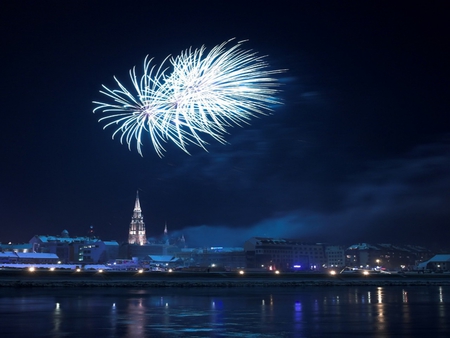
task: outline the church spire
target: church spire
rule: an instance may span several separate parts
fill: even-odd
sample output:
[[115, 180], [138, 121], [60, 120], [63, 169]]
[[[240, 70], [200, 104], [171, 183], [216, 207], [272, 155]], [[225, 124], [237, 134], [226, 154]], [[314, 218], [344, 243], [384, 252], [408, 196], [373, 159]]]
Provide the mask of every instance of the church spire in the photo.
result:
[[134, 211], [135, 212], [141, 212], [141, 210], [139, 198], [139, 193], [137, 190], [136, 197]]
[[169, 245], [169, 239], [167, 227], [167, 222], [166, 220], [165, 225], [163, 239], [164, 240], [164, 244]]
[[137, 191], [135, 203], [133, 213], [132, 219], [129, 228], [129, 233], [128, 244], [135, 244], [142, 245], [147, 244], [145, 225], [143, 218], [142, 211], [140, 206], [139, 195], [138, 191]]

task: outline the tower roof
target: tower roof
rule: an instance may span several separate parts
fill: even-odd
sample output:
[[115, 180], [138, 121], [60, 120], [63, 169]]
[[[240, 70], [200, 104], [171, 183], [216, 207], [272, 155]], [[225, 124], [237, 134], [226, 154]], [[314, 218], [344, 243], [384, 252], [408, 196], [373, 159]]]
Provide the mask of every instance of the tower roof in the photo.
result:
[[137, 191], [135, 203], [134, 210], [135, 211], [141, 212], [140, 202], [139, 199], [139, 195], [138, 191]]

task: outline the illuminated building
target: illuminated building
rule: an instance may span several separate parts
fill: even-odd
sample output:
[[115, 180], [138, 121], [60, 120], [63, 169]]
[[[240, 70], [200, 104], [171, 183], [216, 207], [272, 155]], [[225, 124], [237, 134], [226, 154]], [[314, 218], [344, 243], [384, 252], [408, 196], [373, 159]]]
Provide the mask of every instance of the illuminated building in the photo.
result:
[[344, 267], [345, 265], [345, 247], [341, 246], [331, 245], [327, 245], [326, 247], [325, 245], [326, 266], [329, 268], [337, 268]]
[[322, 266], [326, 263], [323, 244], [311, 243], [306, 243], [296, 239], [270, 238], [254, 237], [245, 242], [244, 247], [247, 257], [247, 267], [252, 268], [264, 268], [282, 270], [320, 270]]
[[133, 244], [142, 245], [147, 244], [145, 225], [143, 218], [142, 211], [140, 205], [139, 196], [138, 192], [137, 192], [133, 214], [129, 228], [128, 244]]
[[186, 267], [212, 268], [228, 270], [232, 270], [246, 267], [246, 254], [242, 247], [231, 247], [213, 246], [215, 247], [195, 248], [182, 248], [180, 252], [175, 253], [175, 256], [181, 259]]
[[26, 252], [28, 253], [20, 252], [0, 252], [0, 262], [3, 264], [55, 264], [60, 260], [56, 254], [48, 253], [40, 253]]
[[431, 251], [419, 246], [407, 245], [377, 244], [360, 243], [349, 246], [346, 251], [346, 265], [350, 267], [367, 268], [380, 268], [397, 270], [401, 268], [411, 269], [415, 266], [417, 261], [423, 261], [433, 256]]
[[446, 272], [450, 271], [450, 254], [439, 254], [434, 256], [430, 259], [424, 262], [419, 263], [417, 267], [418, 272], [419, 271], [423, 271], [428, 270], [426, 271], [441, 272]]
[[0, 252], [24, 252], [22, 253], [32, 252], [32, 245], [29, 243], [10, 243], [6, 244], [0, 243]]
[[103, 241], [96, 239], [86, 243], [82, 243], [78, 247], [78, 255], [77, 260], [81, 263], [103, 263], [118, 257], [119, 245], [116, 241]]
[[63, 263], [75, 262], [92, 263], [100, 263], [117, 258], [119, 246], [116, 241], [103, 241], [97, 238], [93, 238], [85, 236], [79, 236], [71, 237], [67, 230], [63, 230], [60, 236], [38, 235], [34, 236], [29, 242], [32, 247], [32, 251], [38, 253], [51, 253], [56, 254]]
[[137, 193], [132, 218], [131, 222], [129, 226], [128, 243], [124, 243], [120, 246], [119, 253], [119, 258], [124, 259], [128, 259], [137, 258], [143, 260], [148, 258], [148, 255], [171, 255], [180, 250], [178, 246], [172, 245], [169, 243], [169, 239], [167, 227], [167, 223], [165, 226], [162, 241], [156, 241], [146, 237], [146, 230], [141, 208], [138, 191]]

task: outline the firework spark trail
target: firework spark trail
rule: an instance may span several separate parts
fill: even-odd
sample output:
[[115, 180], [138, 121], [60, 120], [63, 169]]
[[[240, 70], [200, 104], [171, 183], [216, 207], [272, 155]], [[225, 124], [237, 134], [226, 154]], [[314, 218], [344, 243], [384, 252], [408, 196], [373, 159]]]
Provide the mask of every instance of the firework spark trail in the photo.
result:
[[[221, 143], [226, 143], [225, 136], [229, 127], [249, 124], [250, 119], [259, 115], [266, 115], [272, 110], [271, 106], [281, 103], [275, 97], [279, 83], [273, 76], [285, 70], [270, 70], [264, 56], [259, 56], [253, 51], [240, 49], [244, 41], [238, 42], [230, 48], [225, 48], [232, 39], [212, 48], [207, 54], [205, 45], [198, 49], [186, 49], [175, 57], [168, 56], [158, 68], [151, 66], [152, 59], [145, 58], [143, 74], [139, 80], [134, 67], [129, 73], [135, 92], [131, 93], [114, 77], [119, 89], [112, 90], [103, 85], [101, 93], [112, 99], [114, 103], [94, 102], [97, 106], [93, 113], [100, 111], [110, 115], [100, 118], [98, 122], [107, 121], [105, 128], [115, 125], [119, 127], [112, 133], [112, 138], [119, 134], [121, 143], [127, 142], [129, 150], [135, 141], [138, 153], [142, 156], [142, 142], [144, 134], [148, 133], [157, 154], [162, 157], [165, 151], [163, 144], [170, 140], [188, 154], [187, 145], [193, 144], [206, 149], [207, 142], [201, 137], [208, 135]], [[167, 73], [169, 66], [164, 66], [168, 59], [173, 72]]]

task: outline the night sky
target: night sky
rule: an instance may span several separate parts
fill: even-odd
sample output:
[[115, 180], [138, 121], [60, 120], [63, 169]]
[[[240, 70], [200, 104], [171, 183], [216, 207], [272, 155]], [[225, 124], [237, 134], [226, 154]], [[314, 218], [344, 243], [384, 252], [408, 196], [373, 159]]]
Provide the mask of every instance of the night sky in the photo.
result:
[[[126, 241], [137, 189], [139, 193], [148, 237], [161, 236], [166, 222], [171, 235], [185, 235], [188, 245], [239, 245], [252, 236], [286, 237], [341, 244], [368, 242], [449, 246], [450, 230], [450, 120], [449, 116], [450, 60], [448, 11], [443, 2], [425, 2], [416, 7], [409, 1], [393, 5], [388, 1], [356, 2], [276, 1], [269, 2], [197, 1], [171, 1], [164, 5], [151, 1], [4, 1], [0, 6], [1, 50], [1, 117], [0, 242], [27, 242], [36, 234], [58, 235], [66, 228], [71, 235], [85, 236], [91, 224], [101, 239]], [[289, 69], [277, 77], [282, 85], [281, 104], [271, 115], [252, 120], [251, 126], [230, 128], [226, 146], [211, 140], [207, 152], [195, 146], [189, 147], [190, 156], [175, 146], [167, 146], [166, 156], [159, 159], [148, 139], [144, 144], [144, 157], [111, 139], [112, 129], [103, 130], [92, 101], [104, 99], [99, 92], [102, 84], [115, 88], [114, 75], [129, 86], [128, 70], [134, 66], [140, 71], [145, 55], [151, 55], [158, 62], [191, 46], [197, 48], [204, 44], [209, 48], [233, 37], [250, 40], [244, 46], [266, 56], [272, 69]]]

